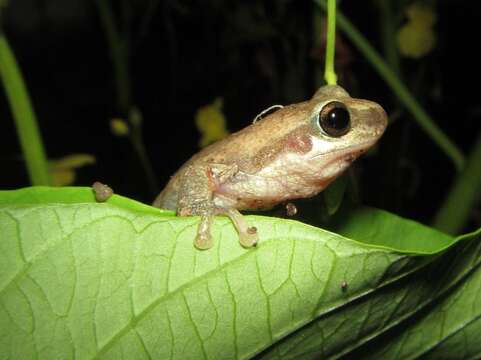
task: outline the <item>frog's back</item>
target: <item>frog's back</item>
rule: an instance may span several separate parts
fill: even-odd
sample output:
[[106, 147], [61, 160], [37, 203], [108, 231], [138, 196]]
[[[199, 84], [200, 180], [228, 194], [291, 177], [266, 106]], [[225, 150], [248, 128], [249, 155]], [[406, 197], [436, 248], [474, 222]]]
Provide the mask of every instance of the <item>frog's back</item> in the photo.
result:
[[162, 208], [176, 210], [177, 205], [180, 182], [189, 166], [201, 166], [205, 164], [222, 164], [227, 165], [236, 164], [240, 170], [251, 174], [259, 171], [265, 161], [266, 156], [275, 157], [280, 149], [276, 149], [275, 143], [283, 144], [282, 139], [299, 127], [305, 124], [298, 119], [306, 119], [311, 106], [309, 101], [287, 106], [233, 134], [224, 139], [210, 145], [191, 157], [171, 178], [168, 184], [154, 201], [153, 205]]
[[271, 148], [276, 142], [280, 142], [286, 136], [291, 133], [297, 128], [305, 124], [298, 119], [306, 119], [311, 106], [309, 101], [287, 106], [275, 112], [237, 132], [232, 134], [226, 138], [210, 145], [199, 152], [186, 162], [183, 167], [196, 163], [210, 163], [229, 164], [234, 163], [238, 164], [241, 170], [245, 170], [251, 172], [255, 172], [255, 161], [252, 160], [266, 148]]

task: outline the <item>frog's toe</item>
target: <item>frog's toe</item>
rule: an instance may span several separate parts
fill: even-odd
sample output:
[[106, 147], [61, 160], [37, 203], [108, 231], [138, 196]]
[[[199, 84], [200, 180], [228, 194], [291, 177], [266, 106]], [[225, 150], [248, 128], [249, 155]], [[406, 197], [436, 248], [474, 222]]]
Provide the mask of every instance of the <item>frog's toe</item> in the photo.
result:
[[212, 238], [211, 238], [210, 234], [198, 234], [195, 239], [194, 244], [195, 247], [200, 250], [206, 250], [212, 248], [213, 244]]
[[239, 235], [239, 241], [242, 246], [248, 248], [252, 247], [257, 245], [258, 239], [257, 228], [253, 227], [248, 227], [248, 226], [242, 214], [236, 209], [225, 209], [224, 212], [231, 220], [236, 228]]
[[247, 248], [252, 247], [257, 245], [258, 241], [257, 228], [253, 227], [248, 227], [245, 231], [239, 232], [239, 241], [242, 246]]
[[197, 249], [204, 250], [210, 249], [213, 245], [213, 240], [210, 231], [212, 220], [212, 215], [205, 215], [201, 216], [201, 220], [198, 228], [197, 235], [194, 241], [194, 245]]

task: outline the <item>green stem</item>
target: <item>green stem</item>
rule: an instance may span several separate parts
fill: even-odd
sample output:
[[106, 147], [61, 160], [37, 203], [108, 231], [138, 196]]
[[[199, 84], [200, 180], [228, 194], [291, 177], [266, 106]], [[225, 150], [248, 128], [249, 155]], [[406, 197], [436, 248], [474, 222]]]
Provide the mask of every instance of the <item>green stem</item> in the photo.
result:
[[140, 128], [138, 130], [132, 129], [134, 133], [130, 137], [132, 145], [135, 150], [146, 175], [146, 178], [151, 192], [156, 195], [159, 190], [157, 181], [154, 173], [142, 139]]
[[107, 0], [93, 0], [97, 5], [101, 21], [105, 31], [114, 69], [114, 77], [116, 82], [117, 100], [118, 108], [122, 116], [126, 117], [129, 121], [131, 128], [130, 139], [133, 147], [139, 159], [146, 176], [151, 191], [154, 195], [158, 190], [157, 183], [152, 166], [142, 141], [141, 121], [132, 121], [131, 113], [134, 109], [130, 89], [129, 62], [129, 30], [130, 26], [129, 9], [129, 2], [125, 0], [122, 1], [123, 17], [125, 30], [123, 37], [115, 23], [113, 12]]
[[336, 0], [328, 0], [327, 19], [327, 36], [326, 51], [325, 74], [325, 79], [328, 85], [336, 85], [337, 81], [337, 76], [335, 72], [335, 42], [336, 12]]
[[389, 65], [399, 77], [400, 74], [400, 66], [398, 53], [397, 48], [397, 39], [396, 37], [397, 25], [395, 17], [393, 13], [393, 2], [384, 0], [379, 0], [377, 3], [381, 12], [380, 18], [382, 31], [381, 32], [384, 54], [386, 60]]
[[457, 177], [453, 185], [436, 216], [434, 222], [434, 227], [451, 234], [454, 234], [461, 230], [469, 217], [469, 213], [473, 207], [481, 199], [481, 132], [475, 145], [467, 160], [466, 166], [463, 170]]
[[[314, 48], [320, 49], [322, 45], [322, 39], [320, 35], [323, 33], [323, 24], [325, 20], [323, 17], [323, 14], [316, 5], [312, 3], [313, 7], [312, 16], [312, 36]], [[313, 84], [318, 87], [325, 82], [324, 77], [324, 68], [317, 62], [315, 61], [313, 71], [314, 71], [313, 80]]]
[[140, 163], [143, 168], [146, 175], [146, 179], [150, 188], [151, 192], [156, 196], [159, 189], [158, 188], [158, 184], [150, 161], [145, 147], [143, 142], [142, 135], [142, 128], [143, 118], [141, 113], [139, 109], [132, 105], [128, 117], [129, 124], [131, 125], [130, 138], [133, 147], [139, 157]]
[[31, 185], [51, 185], [46, 154], [42, 141], [36, 118], [27, 89], [11, 48], [4, 33], [0, 31], [0, 77], [6, 93], [15, 122], [18, 135], [26, 163]]
[[97, 6], [101, 22], [104, 29], [109, 47], [112, 62], [114, 70], [114, 76], [116, 83], [117, 101], [119, 109], [124, 117], [127, 115], [129, 110], [131, 100], [130, 89], [130, 83], [128, 65], [128, 42], [123, 40], [116, 26], [112, 10], [107, 0], [93, 0]]
[[147, 9], [144, 14], [143, 18], [140, 22], [139, 30], [139, 37], [141, 38], [145, 37], [148, 33], [150, 25], [159, 5], [160, 5], [160, 0], [150, 0]]
[[[417, 123], [452, 161], [459, 172], [463, 168], [465, 159], [462, 153], [456, 146], [435, 123], [424, 110], [416, 100], [405, 85], [401, 82], [394, 72], [386, 63], [377, 52], [355, 27], [340, 12], [337, 12], [337, 19], [339, 27], [371, 64], [378, 73], [412, 115]], [[314, 0], [324, 11], [327, 8], [325, 0]]]

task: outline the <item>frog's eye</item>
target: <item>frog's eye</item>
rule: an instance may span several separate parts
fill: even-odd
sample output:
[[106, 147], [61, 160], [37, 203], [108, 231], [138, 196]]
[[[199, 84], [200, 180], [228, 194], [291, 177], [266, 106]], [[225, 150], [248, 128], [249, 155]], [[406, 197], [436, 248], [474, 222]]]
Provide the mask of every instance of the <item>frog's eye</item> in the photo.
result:
[[333, 101], [328, 103], [320, 110], [319, 115], [319, 124], [323, 131], [328, 135], [335, 137], [339, 137], [346, 134], [350, 128], [350, 116], [349, 112], [344, 104], [338, 101]]

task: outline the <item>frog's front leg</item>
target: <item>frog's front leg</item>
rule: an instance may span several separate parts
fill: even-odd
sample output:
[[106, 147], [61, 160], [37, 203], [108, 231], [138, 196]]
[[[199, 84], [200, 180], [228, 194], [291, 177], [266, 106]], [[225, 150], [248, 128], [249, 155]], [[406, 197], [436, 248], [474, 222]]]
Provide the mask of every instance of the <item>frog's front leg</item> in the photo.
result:
[[211, 170], [209, 166], [189, 166], [184, 173], [180, 182], [178, 197], [177, 214], [181, 216], [199, 215], [201, 218], [194, 244], [197, 249], [210, 249], [213, 245], [210, 230], [213, 214], [213, 190], [215, 185]]
[[212, 247], [213, 243], [210, 230], [213, 216], [217, 214], [223, 214], [228, 216], [234, 224], [239, 234], [239, 240], [242, 246], [249, 247], [256, 245], [257, 241], [257, 234], [254, 228], [247, 227], [245, 221], [240, 213], [234, 208], [216, 206], [213, 201], [215, 191], [218, 186], [232, 178], [238, 171], [237, 165], [209, 164], [200, 166], [198, 165], [188, 167], [183, 175], [179, 188], [177, 214], [181, 216], [199, 215], [201, 218], [194, 244], [197, 249], [208, 249]]

